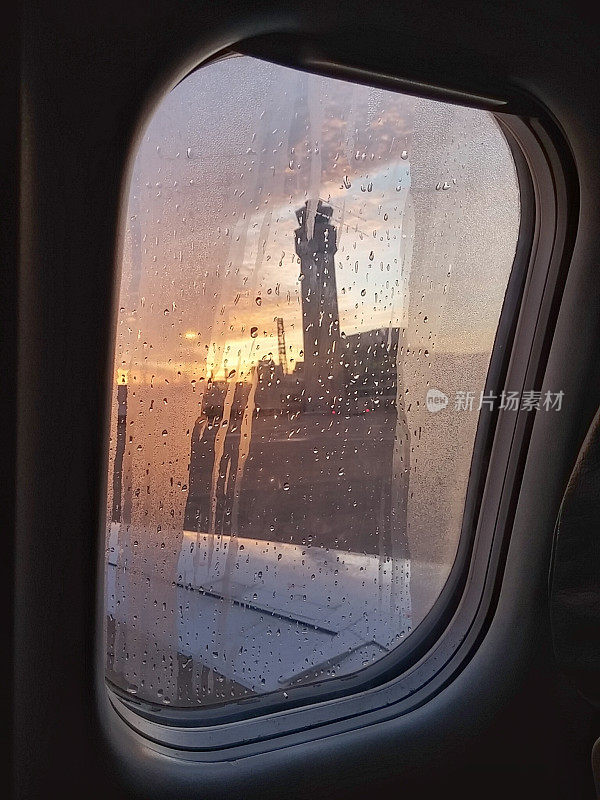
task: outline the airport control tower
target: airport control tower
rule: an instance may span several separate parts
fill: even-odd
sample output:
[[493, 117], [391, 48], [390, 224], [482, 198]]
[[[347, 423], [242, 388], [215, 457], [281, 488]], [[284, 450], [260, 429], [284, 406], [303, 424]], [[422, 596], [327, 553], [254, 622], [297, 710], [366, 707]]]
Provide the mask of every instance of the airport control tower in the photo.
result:
[[296, 253], [300, 257], [302, 280], [301, 286], [303, 325], [305, 404], [306, 411], [320, 413], [340, 407], [345, 400], [344, 373], [341, 363], [340, 336], [334, 257], [336, 250], [336, 228], [331, 224], [332, 208], [319, 200], [312, 221], [309, 202], [295, 212], [300, 226], [296, 229]]

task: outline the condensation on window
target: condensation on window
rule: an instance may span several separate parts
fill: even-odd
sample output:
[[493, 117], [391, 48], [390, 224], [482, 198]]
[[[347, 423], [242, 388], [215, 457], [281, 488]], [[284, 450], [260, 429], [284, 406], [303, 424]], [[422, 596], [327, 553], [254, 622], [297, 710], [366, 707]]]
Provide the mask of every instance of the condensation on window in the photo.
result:
[[[160, 103], [140, 143], [130, 185], [123, 250], [110, 433], [106, 544], [106, 676], [116, 689], [152, 704], [200, 708], [331, 678], [363, 669], [402, 644], [429, 611], [444, 585], [457, 549], [482, 390], [516, 244], [519, 221], [519, 191], [510, 150], [493, 116], [484, 112], [314, 76], [244, 57], [224, 60], [193, 73]], [[454, 398], [475, 397], [472, 408]]]

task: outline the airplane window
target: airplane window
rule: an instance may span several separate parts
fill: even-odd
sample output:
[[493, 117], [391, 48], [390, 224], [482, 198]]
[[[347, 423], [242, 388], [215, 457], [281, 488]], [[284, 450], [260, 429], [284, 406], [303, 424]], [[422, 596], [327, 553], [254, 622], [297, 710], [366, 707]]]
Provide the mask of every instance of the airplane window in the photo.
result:
[[490, 113], [316, 76], [245, 57], [222, 60], [193, 73], [162, 100], [140, 142], [131, 179], [124, 234], [111, 417], [107, 509], [105, 608], [107, 681], [119, 691], [151, 704], [190, 708], [206, 707], [359, 671], [404, 643], [438, 598], [456, 555], [477, 422], [495, 400], [481, 395], [517, 241], [520, 213], [518, 182], [509, 146]]

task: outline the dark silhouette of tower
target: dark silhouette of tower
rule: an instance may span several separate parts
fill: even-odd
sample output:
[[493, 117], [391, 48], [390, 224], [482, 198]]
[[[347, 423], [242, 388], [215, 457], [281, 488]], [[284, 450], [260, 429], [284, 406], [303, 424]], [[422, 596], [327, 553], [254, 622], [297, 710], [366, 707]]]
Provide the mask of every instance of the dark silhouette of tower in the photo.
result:
[[334, 256], [337, 250], [336, 229], [331, 223], [332, 207], [325, 205], [319, 199], [313, 220], [309, 219], [309, 202], [295, 212], [299, 225], [295, 232], [296, 236], [295, 245], [297, 254], [300, 258], [302, 279], [301, 286], [303, 325], [305, 399], [306, 411], [321, 412], [337, 408], [344, 402], [344, 374], [340, 358], [340, 334]]
[[287, 358], [285, 342], [284, 321], [282, 317], [277, 317], [278, 350], [279, 362], [284, 374], [287, 374]]
[[124, 374], [123, 374], [120, 381], [117, 386], [117, 395], [118, 409], [115, 454], [113, 472], [113, 494], [112, 499], [111, 522], [120, 522], [122, 514], [122, 494], [123, 460], [125, 450], [126, 438], [127, 410], [127, 398], [128, 388]]

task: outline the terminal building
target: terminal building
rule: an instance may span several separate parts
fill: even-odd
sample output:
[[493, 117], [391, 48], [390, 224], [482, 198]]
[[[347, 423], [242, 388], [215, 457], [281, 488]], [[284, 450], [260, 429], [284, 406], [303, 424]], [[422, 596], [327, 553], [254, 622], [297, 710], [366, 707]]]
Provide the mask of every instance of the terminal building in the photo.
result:
[[212, 381], [205, 391], [202, 412], [195, 424], [191, 446], [189, 492], [185, 516], [185, 530], [325, 547], [389, 556], [398, 549], [407, 556], [406, 503], [394, 503], [394, 497], [406, 495], [391, 484], [407, 477], [397, 469], [399, 429], [406, 433], [406, 424], [398, 426], [398, 376], [397, 359], [404, 332], [398, 328], [379, 328], [343, 336], [340, 330], [335, 272], [336, 230], [331, 222], [332, 208], [319, 201], [310, 227], [308, 202], [297, 211], [296, 250], [301, 260], [304, 361], [297, 361], [294, 371], [288, 371], [282, 344], [283, 320], [277, 320], [280, 337], [279, 364], [270, 358], [261, 361], [252, 369], [252, 382]]

